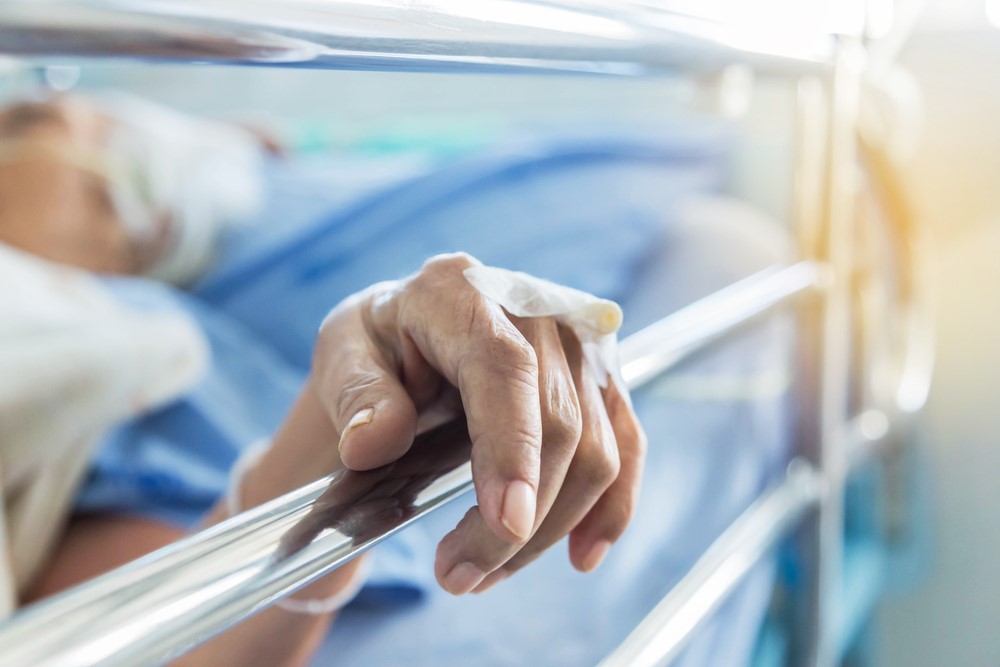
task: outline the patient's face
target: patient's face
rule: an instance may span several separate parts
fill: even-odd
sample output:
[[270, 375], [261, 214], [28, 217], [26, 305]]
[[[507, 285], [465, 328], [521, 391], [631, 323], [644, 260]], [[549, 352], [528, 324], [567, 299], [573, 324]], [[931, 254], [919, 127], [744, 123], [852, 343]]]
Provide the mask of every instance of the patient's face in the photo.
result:
[[67, 160], [59, 159], [60, 151], [84, 154], [100, 147], [107, 132], [110, 121], [84, 102], [73, 98], [60, 98], [51, 102], [37, 103], [20, 103], [0, 110], [0, 146], [17, 142], [23, 155], [14, 160], [0, 160], [0, 241], [47, 259], [94, 271], [110, 273], [134, 273], [136, 261], [127, 231], [115, 212], [105, 179]]

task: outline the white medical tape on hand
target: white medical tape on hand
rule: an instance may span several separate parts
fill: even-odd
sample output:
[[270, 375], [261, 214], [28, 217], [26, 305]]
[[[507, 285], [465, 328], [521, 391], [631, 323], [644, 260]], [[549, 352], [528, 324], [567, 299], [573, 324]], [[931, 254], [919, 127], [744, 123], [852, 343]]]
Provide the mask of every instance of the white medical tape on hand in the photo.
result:
[[[275, 603], [277, 607], [289, 612], [308, 615], [320, 615], [334, 612], [344, 607], [354, 599], [364, 586], [372, 567], [369, 558], [363, 558], [360, 565], [345, 585], [338, 593], [323, 599], [304, 599], [286, 598]], [[253, 443], [243, 451], [231, 468], [229, 484], [225, 496], [226, 507], [230, 518], [241, 512], [241, 488], [243, 479], [247, 472], [255, 466], [269, 449], [271, 444], [269, 440], [264, 439]]]
[[487, 266], [479, 265], [465, 269], [464, 274], [467, 280], [486, 297], [496, 302], [513, 315], [519, 317], [552, 317], [572, 330], [579, 340], [599, 386], [605, 388], [609, 376], [622, 388], [617, 348], [617, 332], [622, 324], [623, 314], [619, 305], [615, 302], [523, 273]]

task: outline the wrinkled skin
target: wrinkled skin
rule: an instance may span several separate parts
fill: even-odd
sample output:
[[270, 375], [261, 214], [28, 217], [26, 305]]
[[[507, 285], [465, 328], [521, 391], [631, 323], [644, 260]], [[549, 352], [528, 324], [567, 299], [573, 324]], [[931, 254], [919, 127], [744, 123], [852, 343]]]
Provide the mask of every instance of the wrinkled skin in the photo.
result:
[[[407, 280], [377, 285], [342, 302], [330, 313], [318, 336], [311, 375], [264, 458], [245, 475], [238, 488], [241, 507], [249, 509], [333, 472], [346, 483], [330, 489], [307, 520], [285, 537], [284, 553], [292, 553], [325, 524], [343, 527], [356, 538], [405, 517], [414, 496], [441, 470], [451, 468], [470, 452], [478, 503], [439, 544], [435, 569], [440, 584], [451, 593], [482, 592], [523, 567], [568, 534], [571, 563], [583, 572], [595, 569], [628, 525], [637, 498], [646, 442], [626, 395], [612, 382], [598, 383], [574, 335], [551, 318], [517, 319], [481, 295], [462, 275], [477, 260], [461, 254], [433, 258]], [[67, 147], [88, 150], [102, 147], [109, 121], [80, 99], [62, 98], [50, 102], [19, 105], [0, 111], [0, 142], [28, 140], [46, 144], [46, 158], [0, 164], [0, 241], [50, 260], [101, 273], [139, 273], [158, 249], [137, 246], [115, 214], [106, 184], [99, 176], [52, 156]], [[146, 518], [102, 515], [74, 518], [53, 558], [24, 600], [40, 599], [181, 538], [183, 531]], [[297, 616], [275, 606], [194, 650], [175, 664], [305, 665], [333, 616]], [[459, 449], [442, 445], [431, 469], [414, 468], [417, 458], [404, 456], [428, 423], [449, 423], [429, 435], [454, 434]], [[340, 593], [359, 571], [357, 559], [301, 590], [295, 597], [320, 599]], [[229, 516], [222, 502], [205, 519], [204, 525], [216, 524]]]
[[398, 459], [411, 447], [421, 413], [461, 405], [467, 417], [472, 446], [472, 464], [478, 503], [439, 545], [435, 570], [441, 585], [452, 594], [485, 589], [524, 566], [569, 533], [571, 562], [582, 571], [594, 570], [627, 526], [636, 501], [646, 440], [627, 399], [612, 381], [600, 388], [575, 336], [551, 318], [517, 319], [480, 294], [465, 278], [462, 271], [477, 261], [460, 253], [431, 259], [417, 274], [401, 282], [381, 284], [345, 301], [332, 312], [321, 329], [314, 356], [312, 388], [340, 438], [340, 459], [352, 470], [369, 470]]

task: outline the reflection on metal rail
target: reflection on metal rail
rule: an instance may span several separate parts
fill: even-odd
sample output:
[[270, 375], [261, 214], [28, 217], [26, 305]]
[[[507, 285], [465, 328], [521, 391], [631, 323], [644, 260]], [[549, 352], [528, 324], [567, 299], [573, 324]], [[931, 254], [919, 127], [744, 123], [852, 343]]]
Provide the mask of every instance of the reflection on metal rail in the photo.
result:
[[793, 72], [826, 67], [831, 63], [836, 39], [816, 25], [778, 31], [763, 24], [751, 30], [739, 22], [724, 23], [702, 19], [658, 7], [656, 3], [597, 0], [569, 2], [530, 0], [323, 0], [150, 0], [7, 0], [0, 5], [0, 54], [30, 56], [121, 57], [145, 60], [286, 66], [304, 68], [418, 71], [534, 70], [629, 75], [671, 71], [715, 70], [733, 63], [749, 64], [763, 71]]
[[821, 477], [810, 464], [797, 460], [790, 465], [785, 479], [767, 491], [740, 516], [709, 548], [686, 575], [636, 628], [620, 646], [601, 663], [601, 667], [653, 667], [664, 665], [677, 656], [693, 632], [727, 597], [764, 555], [796, 525], [804, 513], [816, 505], [820, 498], [823, 484]]
[[[468, 438], [463, 423], [453, 422], [419, 437], [410, 453], [393, 465], [363, 473], [343, 472], [318, 481], [151, 554], [81, 586], [33, 606], [0, 625], [0, 667], [32, 667], [154, 664], [176, 656], [312, 581], [472, 488]], [[819, 285], [820, 267], [807, 262], [765, 271], [682, 310], [626, 340], [622, 344], [625, 381], [634, 389], [728, 330]], [[660, 339], [657, 346], [650, 339], [654, 334]]]

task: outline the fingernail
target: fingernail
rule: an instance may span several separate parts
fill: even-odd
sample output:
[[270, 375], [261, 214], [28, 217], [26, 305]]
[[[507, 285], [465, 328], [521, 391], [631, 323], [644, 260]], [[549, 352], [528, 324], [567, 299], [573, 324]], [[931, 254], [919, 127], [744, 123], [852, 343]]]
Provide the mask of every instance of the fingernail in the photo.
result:
[[534, 522], [536, 509], [536, 495], [534, 490], [528, 483], [521, 480], [515, 480], [507, 485], [502, 510], [501, 521], [504, 526], [520, 540], [525, 541], [530, 537]]
[[445, 576], [442, 581], [443, 587], [446, 591], [454, 595], [462, 595], [467, 593], [480, 584], [486, 575], [485, 573], [471, 563], [467, 562], [463, 562], [455, 565]]
[[591, 547], [584, 557], [581, 564], [584, 572], [592, 572], [603, 562], [612, 545], [611, 541], [605, 540], [597, 540]]
[[367, 408], [359, 411], [350, 419], [345, 427], [340, 439], [341, 444], [345, 437], [355, 429], [368, 424], [373, 420], [374, 408]]
[[503, 569], [498, 569], [490, 574], [472, 590], [473, 593], [480, 594], [487, 591], [510, 576], [509, 572]]

